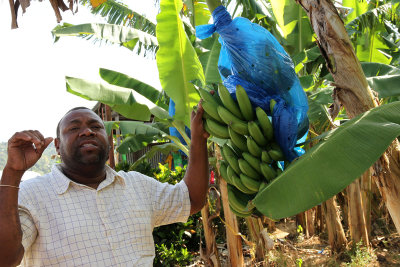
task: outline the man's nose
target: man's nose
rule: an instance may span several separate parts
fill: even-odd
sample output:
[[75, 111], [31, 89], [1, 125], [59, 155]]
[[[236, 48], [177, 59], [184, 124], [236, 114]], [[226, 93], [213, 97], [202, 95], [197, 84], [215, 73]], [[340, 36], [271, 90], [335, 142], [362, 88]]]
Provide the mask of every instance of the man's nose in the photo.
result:
[[85, 127], [80, 134], [82, 136], [89, 136], [97, 134], [88, 127]]

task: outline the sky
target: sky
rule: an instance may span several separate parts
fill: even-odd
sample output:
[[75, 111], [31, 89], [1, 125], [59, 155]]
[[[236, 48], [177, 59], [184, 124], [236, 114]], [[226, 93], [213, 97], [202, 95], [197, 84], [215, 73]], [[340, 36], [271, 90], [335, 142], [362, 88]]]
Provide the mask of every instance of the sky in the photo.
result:
[[[11, 18], [8, 0], [0, 0], [0, 142], [6, 142], [15, 132], [25, 130], [38, 130], [46, 137], [54, 137], [57, 124], [61, 117], [70, 109], [77, 106], [93, 107], [96, 102], [87, 100], [66, 92], [65, 76], [69, 76], [92, 80], [100, 80], [99, 74], [99, 68], [106, 68], [124, 73], [160, 89], [156, 63], [154, 59], [144, 58], [125, 48], [117, 45], [95, 43], [76, 37], [62, 37], [58, 42], [54, 43], [51, 31], [57, 24], [53, 10], [48, 1], [32, 1], [25, 14], [19, 13], [18, 19], [19, 29], [11, 30]], [[69, 10], [61, 13], [64, 22], [75, 24], [99, 22], [105, 22], [102, 18], [93, 16], [87, 7], [80, 6], [77, 13], [73, 14]], [[130, 8], [139, 13], [145, 13], [148, 18], [155, 22], [155, 14], [149, 14], [148, 10], [154, 10], [153, 1], [129, 0]]]

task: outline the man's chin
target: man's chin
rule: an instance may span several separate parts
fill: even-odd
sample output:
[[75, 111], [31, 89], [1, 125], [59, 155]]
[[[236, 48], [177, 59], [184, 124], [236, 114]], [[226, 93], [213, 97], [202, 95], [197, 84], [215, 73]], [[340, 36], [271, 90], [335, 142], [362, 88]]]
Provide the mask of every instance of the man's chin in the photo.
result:
[[80, 155], [79, 160], [82, 164], [87, 165], [104, 165], [107, 159], [104, 156], [102, 157], [99, 155], [95, 153], [91, 154], [83, 155]]

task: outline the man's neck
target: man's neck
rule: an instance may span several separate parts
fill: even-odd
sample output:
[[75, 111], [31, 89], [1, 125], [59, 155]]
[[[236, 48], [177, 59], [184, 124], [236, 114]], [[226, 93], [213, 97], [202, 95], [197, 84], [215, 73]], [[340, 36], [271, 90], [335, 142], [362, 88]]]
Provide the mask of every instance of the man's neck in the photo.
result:
[[61, 164], [61, 169], [64, 174], [70, 179], [75, 182], [82, 184], [83, 184], [92, 188], [97, 189], [100, 183], [106, 179], [106, 169], [104, 165], [101, 169], [97, 166], [90, 167], [86, 166], [80, 170], [76, 170], [69, 168], [64, 164]]

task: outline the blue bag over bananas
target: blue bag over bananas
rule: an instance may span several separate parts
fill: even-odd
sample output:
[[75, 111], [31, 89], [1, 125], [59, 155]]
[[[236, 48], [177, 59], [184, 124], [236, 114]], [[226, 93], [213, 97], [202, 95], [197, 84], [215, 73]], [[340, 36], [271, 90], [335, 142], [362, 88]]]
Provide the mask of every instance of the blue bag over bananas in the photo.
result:
[[251, 199], [269, 183], [279, 175], [283, 170], [281, 162], [286, 160], [279, 146], [275, 141], [272, 123], [265, 111], [260, 107], [253, 108], [246, 92], [240, 85], [236, 89], [236, 97], [237, 101], [232, 98], [228, 90], [222, 85], [218, 85], [218, 92], [211, 93], [203, 89], [199, 89], [202, 100], [202, 105], [205, 111], [203, 116], [205, 129], [210, 135], [227, 141], [221, 148], [221, 153], [224, 159], [220, 166], [220, 173], [229, 185], [228, 188], [228, 197], [231, 209], [237, 216], [246, 217], [252, 215], [257, 214], [257, 211], [251, 203]]

